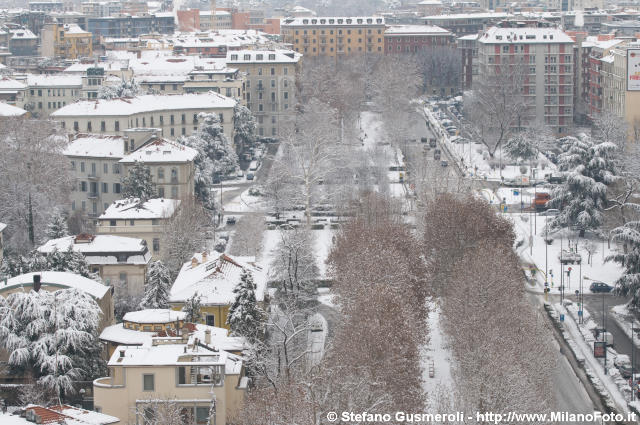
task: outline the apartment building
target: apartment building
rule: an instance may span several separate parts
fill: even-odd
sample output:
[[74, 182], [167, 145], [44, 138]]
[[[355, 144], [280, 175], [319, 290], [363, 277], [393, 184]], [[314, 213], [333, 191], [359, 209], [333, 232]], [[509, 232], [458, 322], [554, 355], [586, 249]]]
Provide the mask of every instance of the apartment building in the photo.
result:
[[161, 237], [169, 220], [173, 217], [180, 205], [180, 200], [160, 198], [154, 198], [142, 203], [137, 199], [128, 199], [114, 202], [97, 220], [96, 231], [97, 235], [113, 235], [138, 238], [144, 239], [152, 254], [153, 259], [162, 258]]
[[384, 18], [380, 17], [303, 17], [299, 18], [285, 18], [280, 26], [284, 42], [292, 45], [294, 51], [310, 56], [326, 56], [335, 57], [368, 54], [382, 54], [384, 50], [384, 33], [386, 28]]
[[573, 122], [574, 40], [558, 28], [546, 27], [491, 27], [478, 38], [478, 76], [473, 86], [496, 84], [495, 76], [500, 74], [500, 66], [515, 67], [518, 73], [522, 74], [523, 92], [529, 110], [523, 113], [523, 126], [535, 124], [547, 126], [560, 135], [564, 133]]
[[28, 86], [23, 81], [19, 81], [15, 79], [7, 77], [2, 77], [0, 80], [0, 101], [10, 105], [15, 106], [21, 107], [24, 103], [25, 92]]
[[207, 325], [228, 328], [227, 319], [229, 309], [235, 299], [234, 289], [240, 284], [242, 273], [246, 271], [252, 274], [255, 285], [255, 293], [257, 302], [263, 306], [266, 301], [266, 292], [267, 274], [265, 269], [255, 261], [255, 257], [244, 257], [232, 256], [225, 254], [205, 252], [194, 254], [191, 260], [183, 265], [170, 291], [169, 302], [172, 309], [180, 310], [188, 300], [196, 293], [201, 296], [201, 304], [202, 322]]
[[19, 29], [9, 29], [10, 36], [9, 41], [9, 50], [13, 56], [36, 56], [38, 53], [38, 43], [39, 39], [30, 29], [21, 28]]
[[633, 60], [633, 65], [637, 69], [637, 58], [640, 53], [640, 42], [631, 42], [626, 44], [621, 44], [612, 49], [609, 54], [601, 59], [600, 77], [603, 92], [602, 101], [602, 112], [610, 113], [623, 119], [627, 124], [630, 138], [637, 140], [640, 129], [640, 91], [631, 86], [637, 81], [638, 71], [630, 71], [628, 76], [628, 59]]
[[218, 114], [225, 134], [230, 141], [234, 138], [233, 121], [235, 100], [216, 93], [209, 92], [205, 94], [143, 95], [132, 98], [102, 99], [80, 101], [63, 107], [51, 114], [52, 119], [61, 122], [63, 127], [70, 133], [82, 132], [117, 135], [123, 135], [127, 129], [136, 128], [158, 128], [162, 137], [175, 138], [182, 135], [189, 135], [196, 131], [198, 126], [197, 115], [201, 112]]
[[227, 53], [227, 65], [237, 69], [246, 75], [245, 96], [246, 104], [256, 118], [258, 136], [279, 137], [288, 119], [292, 114], [296, 101], [296, 80], [300, 72], [302, 54], [289, 50], [240, 50]]
[[436, 26], [416, 25], [392, 25], [387, 28], [384, 33], [384, 48], [385, 54], [409, 54], [433, 47], [442, 46], [452, 46], [455, 40], [453, 34], [447, 30]]
[[185, 93], [203, 93], [212, 91], [234, 99], [246, 106], [246, 94], [248, 77], [237, 68], [229, 67], [224, 67], [209, 69], [201, 67], [197, 67], [189, 73], [184, 83], [183, 89]]
[[219, 349], [217, 338], [205, 330], [203, 339], [196, 333], [180, 330], [180, 337], [153, 337], [150, 344], [139, 346], [119, 345], [108, 362], [109, 376], [97, 379], [93, 383], [95, 409], [102, 413], [118, 417], [121, 425], [137, 425], [151, 422], [156, 416], [157, 410], [162, 408], [162, 400], [167, 400], [179, 407], [181, 416], [189, 423], [226, 425], [242, 405], [248, 382], [241, 357]]
[[54, 58], [75, 59], [83, 57], [91, 57], [93, 52], [92, 33], [85, 31], [76, 24], [68, 24], [60, 25], [56, 23], [49, 23], [44, 26], [40, 35], [41, 52], [42, 56]]
[[127, 155], [118, 162], [123, 165], [124, 176], [128, 175], [129, 170], [140, 163], [149, 168], [157, 191], [158, 198], [183, 199], [194, 195], [194, 187], [195, 169], [194, 160], [198, 154], [195, 149], [153, 136], [141, 147]]
[[29, 11], [36, 12], [61, 12], [65, 10], [63, 2], [59, 1], [30, 1], [29, 4]]
[[26, 109], [30, 110], [33, 116], [39, 118], [46, 118], [53, 112], [67, 105], [73, 103], [81, 98], [82, 80], [80, 76], [33, 74], [29, 74], [26, 79], [27, 88], [24, 95], [23, 104]]
[[232, 16], [230, 12], [225, 10], [217, 10], [213, 11], [209, 10], [199, 10], [199, 31], [213, 31], [221, 29], [232, 29]]
[[588, 37], [581, 43], [581, 52], [586, 58], [586, 63], [582, 67], [587, 69], [582, 73], [583, 79], [583, 88], [587, 95], [586, 102], [587, 107], [586, 114], [591, 120], [606, 109], [604, 103], [605, 99], [604, 86], [606, 76], [614, 74], [603, 74], [603, 65], [613, 63], [613, 57], [611, 53], [615, 48], [627, 44], [627, 40], [616, 39], [610, 36], [594, 36]]
[[144, 239], [108, 235], [94, 235], [82, 233], [78, 235], [59, 238], [50, 240], [38, 248], [38, 251], [44, 254], [50, 254], [56, 251], [61, 252], [69, 250], [81, 253], [84, 257], [93, 273], [98, 273], [103, 282], [108, 286], [115, 286], [118, 291], [123, 290], [127, 296], [141, 296], [144, 292], [144, 287], [148, 267], [151, 260], [151, 255]]
[[461, 84], [463, 90], [470, 90], [474, 79], [478, 73], [478, 54], [477, 41], [479, 37], [479, 34], [472, 34], [460, 37], [459, 37], [456, 44], [459, 51], [460, 51], [462, 58], [461, 62], [462, 66], [462, 71], [461, 75], [462, 79]]
[[95, 41], [101, 37], [122, 38], [136, 37], [147, 34], [173, 34], [175, 30], [174, 16], [172, 12], [163, 12], [148, 15], [136, 16], [114, 16], [96, 17], [88, 18], [87, 23], [88, 27], [88, 31], [92, 33]]
[[422, 18], [425, 25], [437, 26], [448, 30], [453, 33], [458, 37], [471, 34], [476, 34], [486, 27], [505, 19], [513, 17], [511, 14], [499, 12], [486, 12], [482, 13], [464, 13], [426, 16]]

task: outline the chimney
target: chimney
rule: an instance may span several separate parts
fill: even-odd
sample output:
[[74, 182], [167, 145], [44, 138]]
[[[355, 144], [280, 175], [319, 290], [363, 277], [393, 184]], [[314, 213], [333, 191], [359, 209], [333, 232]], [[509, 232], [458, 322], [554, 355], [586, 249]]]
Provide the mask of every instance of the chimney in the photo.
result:
[[120, 358], [124, 358], [125, 356], [125, 350], [120, 350]]
[[204, 335], [205, 335], [204, 339], [204, 343], [207, 345], [210, 345], [211, 343], [211, 331], [210, 329], [206, 329]]
[[34, 274], [33, 277], [33, 288], [35, 292], [39, 292], [39, 291], [41, 288], [41, 275], [37, 274]]
[[191, 267], [194, 268], [199, 264], [197, 259], [194, 255], [194, 257], [192, 257], [191, 263]]
[[205, 263], [207, 260], [207, 251], [203, 251], [202, 254], [202, 263]]

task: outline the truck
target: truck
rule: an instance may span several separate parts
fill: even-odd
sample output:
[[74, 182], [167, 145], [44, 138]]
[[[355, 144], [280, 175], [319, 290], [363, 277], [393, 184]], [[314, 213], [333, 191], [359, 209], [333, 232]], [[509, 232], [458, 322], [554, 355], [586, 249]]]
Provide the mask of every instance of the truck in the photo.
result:
[[533, 201], [532, 202], [532, 207], [537, 211], [542, 211], [547, 209], [547, 203], [551, 198], [550, 199], [550, 194], [545, 192], [537, 192]]

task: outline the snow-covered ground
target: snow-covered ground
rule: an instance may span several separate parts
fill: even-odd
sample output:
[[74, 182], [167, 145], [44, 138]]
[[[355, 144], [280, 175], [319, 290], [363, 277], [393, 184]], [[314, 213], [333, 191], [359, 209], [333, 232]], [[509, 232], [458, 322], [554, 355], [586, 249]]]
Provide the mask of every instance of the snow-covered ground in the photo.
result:
[[[611, 285], [621, 276], [623, 270], [619, 264], [612, 262], [605, 262], [604, 259], [609, 255], [615, 253], [618, 248], [612, 241], [610, 246], [603, 240], [589, 233], [583, 238], [579, 238], [577, 232], [564, 229], [554, 233], [548, 233], [551, 244], [545, 243], [545, 222], [551, 218], [530, 213], [505, 215], [513, 220], [517, 239], [524, 242], [518, 249], [518, 253], [525, 263], [533, 264], [538, 268], [535, 277], [536, 286], [532, 289], [538, 292], [542, 292], [544, 287], [544, 278], [545, 264], [548, 264], [549, 273], [548, 280], [553, 293], [557, 293], [560, 286], [561, 277], [560, 251], [569, 249], [580, 254], [582, 259], [582, 264], [568, 264], [564, 266], [565, 276], [565, 291], [573, 292], [580, 289], [580, 276], [582, 276], [582, 287], [585, 293], [590, 293], [589, 287], [593, 281], [601, 281]], [[588, 257], [587, 246], [596, 251], [591, 255], [591, 264], [588, 263]], [[573, 268], [568, 279], [566, 273], [569, 267]]]
[[[437, 302], [433, 300], [428, 300], [427, 305], [429, 310], [428, 323], [428, 333], [429, 341], [424, 345], [423, 358], [423, 387], [425, 392], [433, 394], [439, 391], [450, 393], [454, 387], [451, 375], [451, 354], [447, 346], [446, 338], [440, 326], [440, 311]], [[430, 397], [431, 402], [435, 401], [435, 397]], [[431, 408], [437, 408], [440, 406], [428, 406]], [[430, 371], [433, 371], [433, 377], [430, 376]]]

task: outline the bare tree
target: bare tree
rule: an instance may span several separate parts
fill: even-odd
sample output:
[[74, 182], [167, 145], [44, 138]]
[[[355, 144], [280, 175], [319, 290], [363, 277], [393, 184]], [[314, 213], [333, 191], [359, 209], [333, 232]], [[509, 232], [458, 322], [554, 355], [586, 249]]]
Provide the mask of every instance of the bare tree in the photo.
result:
[[489, 68], [480, 80], [474, 83], [474, 90], [465, 94], [464, 110], [467, 120], [467, 129], [475, 139], [487, 147], [489, 155], [493, 158], [497, 149], [519, 130], [532, 123], [532, 116], [531, 103], [523, 93], [524, 82], [526, 78], [524, 65], [518, 63], [504, 66], [500, 68]]
[[164, 397], [159, 397], [144, 401], [138, 400], [134, 412], [136, 419], [145, 424], [154, 425], [195, 425], [196, 421], [193, 410], [193, 405], [185, 405], [176, 400]]
[[202, 251], [205, 247], [206, 237], [206, 228], [211, 224], [211, 219], [208, 214], [199, 201], [192, 197], [182, 199], [179, 207], [172, 218], [166, 221], [161, 240], [161, 246], [164, 264], [168, 267], [173, 278], [175, 278], [183, 264], [192, 256], [194, 252]]
[[262, 236], [265, 226], [265, 221], [262, 215], [251, 215], [243, 216], [238, 222], [237, 228], [231, 239], [231, 246], [229, 250], [229, 254], [240, 256], [249, 256], [256, 257], [262, 250]]
[[308, 227], [280, 231], [280, 240], [277, 247], [274, 261], [271, 265], [271, 277], [278, 283], [278, 291], [284, 295], [306, 300], [315, 293], [315, 280], [319, 274], [313, 249], [313, 234]]
[[451, 94], [450, 89], [460, 90], [461, 84], [462, 64], [461, 62], [462, 58], [460, 53], [455, 46], [435, 46], [418, 51], [415, 56], [422, 78], [422, 92], [429, 94]]
[[63, 149], [69, 143], [67, 139], [52, 122], [17, 118], [0, 120], [0, 132], [3, 136], [0, 145], [0, 217], [8, 226], [5, 236], [7, 245], [20, 253], [33, 248], [36, 243], [41, 241], [51, 214], [55, 209], [66, 207], [72, 184], [69, 172], [69, 163], [63, 154]]

